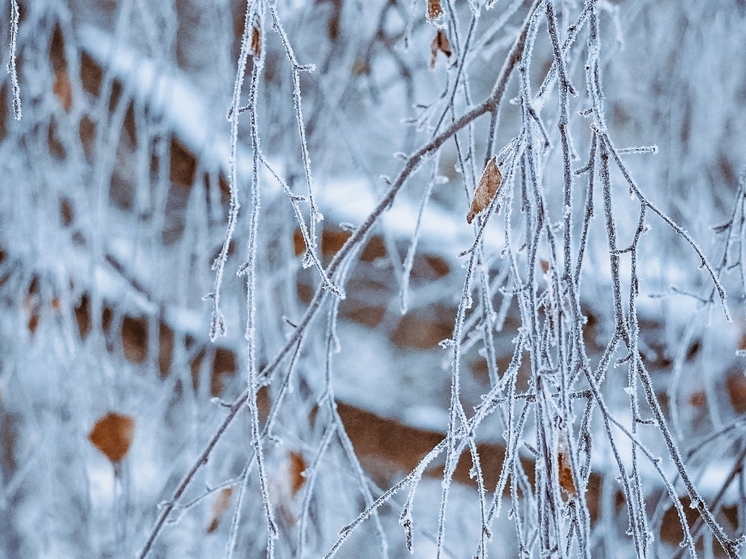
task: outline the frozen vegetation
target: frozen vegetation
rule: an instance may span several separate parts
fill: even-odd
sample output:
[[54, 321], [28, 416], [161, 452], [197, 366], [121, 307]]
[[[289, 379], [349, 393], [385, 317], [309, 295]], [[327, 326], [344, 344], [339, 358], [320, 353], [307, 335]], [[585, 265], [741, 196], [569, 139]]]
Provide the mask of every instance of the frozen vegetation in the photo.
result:
[[105, 557], [452, 558], [742, 557], [746, 518], [746, 3], [742, 0], [159, 0], [3, 0], [0, 110], [0, 557]]

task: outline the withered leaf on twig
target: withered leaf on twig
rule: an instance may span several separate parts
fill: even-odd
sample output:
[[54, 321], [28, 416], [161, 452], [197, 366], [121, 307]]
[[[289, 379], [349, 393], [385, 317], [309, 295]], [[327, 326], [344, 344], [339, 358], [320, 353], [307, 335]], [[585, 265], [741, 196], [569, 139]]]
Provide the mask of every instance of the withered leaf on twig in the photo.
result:
[[436, 34], [436, 35], [431, 44], [431, 53], [430, 68], [434, 68], [436, 62], [438, 51], [443, 52], [446, 56], [450, 58], [452, 54], [452, 51], [447, 36], [444, 31], [439, 29]]
[[560, 431], [558, 449], [558, 475], [560, 487], [571, 496], [576, 496], [577, 492], [573, 477], [568, 445], [564, 431]]
[[221, 489], [213, 505], [211, 515], [211, 520], [206, 533], [212, 533], [216, 531], [218, 527], [223, 514], [228, 510], [232, 493], [232, 487], [226, 487]]
[[116, 413], [110, 412], [96, 422], [88, 437], [91, 443], [113, 463], [117, 463], [121, 461], [129, 450], [134, 432], [135, 421], [132, 417]]
[[297, 494], [303, 486], [305, 482], [305, 478], [304, 474], [307, 466], [302, 455], [296, 452], [290, 451], [289, 456], [290, 464], [289, 464], [291, 487], [291, 492], [294, 497]]
[[426, 17], [429, 22], [433, 22], [443, 15], [443, 11], [440, 0], [427, 0], [427, 4]]
[[258, 18], [254, 18], [252, 26], [250, 45], [250, 52], [255, 58], [259, 58], [261, 55], [261, 26]]
[[475, 216], [487, 208], [499, 191], [502, 179], [502, 175], [496, 161], [496, 157], [493, 157], [488, 163], [481, 177], [472, 199], [470, 209], [466, 217], [467, 223], [471, 224]]

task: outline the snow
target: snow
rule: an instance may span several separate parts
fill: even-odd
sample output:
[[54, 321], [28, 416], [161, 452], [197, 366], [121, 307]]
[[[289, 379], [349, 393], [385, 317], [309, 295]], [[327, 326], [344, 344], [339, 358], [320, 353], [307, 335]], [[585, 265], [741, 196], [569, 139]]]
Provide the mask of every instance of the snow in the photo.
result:
[[[198, 159], [198, 172], [230, 177], [230, 127], [225, 115], [231, 88], [216, 96], [196, 83], [231, 84], [232, 40], [242, 17], [228, 2], [104, 3], [80, 0], [58, 10], [27, 2], [12, 48], [24, 63], [6, 86], [6, 117], [0, 124], [0, 157], [6, 188], [0, 189], [0, 556], [129, 556], [141, 549], [164, 502], [191, 467], [197, 472], [166, 521], [151, 556], [221, 556], [230, 532], [232, 508], [212, 534], [204, 526], [211, 495], [170, 523], [206, 486], [238, 477], [258, 446], [265, 455], [272, 511], [279, 523], [278, 556], [296, 556], [298, 517], [313, 473], [306, 556], [324, 556], [345, 524], [354, 520], [369, 489], [377, 497], [399, 478], [361, 480], [338, 425], [320, 407], [328, 380], [338, 400], [408, 427], [448, 435], [462, 412], [470, 417], [497, 376], [505, 375], [517, 340], [528, 338], [516, 376], [512, 434], [499, 418], [512, 409], [505, 403], [477, 429], [476, 440], [504, 446], [506, 438], [525, 442], [517, 448], [521, 459], [543, 466], [556, 457], [539, 435], [577, 434], [587, 394], [562, 407], [559, 373], [576, 372], [579, 340], [595, 371], [604, 346], [637, 323], [639, 340], [624, 338], [600, 384], [605, 409], [633, 432], [633, 409], [648, 421], [658, 411], [650, 408], [640, 386], [649, 374], [673, 437], [653, 422], [636, 424], [636, 435], [670, 480], [688, 474], [708, 505], [731, 474], [741, 425], [690, 458], [688, 451], [696, 443], [736, 420], [739, 392], [727, 383], [743, 367], [742, 186], [745, 70], [734, 62], [746, 46], [742, 12], [735, 3], [699, 1], [681, 6], [639, 2], [599, 5], [599, 43], [589, 43], [590, 17], [563, 58], [578, 95], [569, 102], [570, 132], [581, 161], [569, 161], [570, 171], [582, 166], [590, 153], [590, 136], [596, 134], [594, 209], [579, 285], [556, 273], [563, 268], [565, 217], [574, 225], [568, 248], [575, 264], [582, 225], [588, 173], [575, 176], [569, 206], [564, 196], [559, 104], [563, 86], [555, 81], [540, 100], [529, 98], [554, 60], [544, 7], [554, 7], [560, 43], [581, 13], [583, 2], [544, 3], [535, 21], [520, 0], [481, 14], [467, 39], [471, 10], [447, 11], [442, 23], [456, 55], [428, 68], [433, 28], [425, 24], [423, 3], [273, 3], [290, 42], [286, 46], [273, 30], [265, 3], [248, 3], [264, 55], [256, 110], [264, 158], [301, 195], [304, 175], [313, 176], [314, 196], [329, 229], [360, 227], [390, 186], [379, 175], [397, 176], [411, 155], [486, 98], [516, 37], [528, 30], [522, 83], [516, 66], [501, 101], [492, 153], [486, 154], [489, 111], [426, 155], [370, 235], [381, 236], [390, 258], [352, 264], [337, 326], [341, 350], [324, 378], [331, 293], [309, 311], [307, 295], [319, 286], [319, 269], [302, 270], [292, 236], [298, 226], [280, 185], [263, 167], [252, 340], [259, 368], [279, 362], [268, 388], [259, 394], [262, 421], [269, 402], [280, 401], [271, 438], [250, 430], [244, 409], [222, 431], [229, 410], [223, 404], [246, 390], [246, 285], [234, 272], [254, 253], [248, 250], [252, 155], [247, 133], [252, 106], [241, 116], [236, 163], [241, 208], [227, 261], [222, 303], [229, 335], [219, 343], [239, 368], [235, 375], [210, 362], [210, 267], [226, 231], [219, 191], [204, 192], [200, 177], [193, 185], [172, 185], [155, 171], [156, 150], [173, 134]], [[618, 512], [612, 494], [601, 504], [602, 518], [581, 526], [545, 500], [554, 480], [536, 476], [512, 498], [492, 525], [491, 557], [517, 556], [520, 539], [534, 557], [563, 546], [570, 532], [588, 543], [588, 550], [570, 546], [570, 556], [594, 556], [602, 546], [633, 553], [626, 512]], [[475, 487], [424, 477], [415, 498], [415, 557], [473, 556], [480, 540], [480, 505]], [[473, 185], [486, 155], [492, 155], [500, 145], [517, 157], [515, 183], [503, 185], [501, 214], [491, 216], [485, 232], [486, 263], [466, 268], [476, 230], [465, 222]], [[94, 113], [108, 104], [89, 96], [69, 55], [81, 48], [119, 85], [135, 106], [137, 135], [121, 150], [119, 120]], [[84, 294], [116, 316], [161, 321], [175, 333], [162, 341], [151, 327], [145, 340], [129, 340], [147, 357], [143, 363], [128, 361], [117, 323], [87, 336], [74, 306]], [[137, 434], [118, 478], [85, 437], [90, 425], [109, 409], [133, 415]], [[438, 279], [412, 278], [412, 315], [401, 317], [399, 291], [403, 256], [412, 242], [423, 192], [430, 196], [419, 228], [417, 254], [446, 262]], [[237, 548], [249, 555], [264, 555], [265, 521], [255, 469], [248, 478]], [[633, 473], [640, 476], [645, 504], [628, 503], [633, 528], [649, 518], [665, 483], [640, 449]], [[590, 469], [599, 480], [620, 475], [596, 401]], [[395, 338], [404, 327], [452, 337], [458, 308], [466, 308], [464, 346], [422, 348]], [[600, 146], [660, 146], [658, 155], [628, 149], [623, 161], [640, 191], [631, 190], [612, 157], [609, 182], [600, 173]], [[399, 493], [380, 509], [393, 557], [404, 553], [399, 517], [406, 493]], [[365, 521], [338, 554], [366, 558], [378, 547], [373, 521]], [[486, 329], [482, 321], [482, 280], [493, 283], [491, 306], [497, 311], [512, 296], [500, 333]], [[633, 277], [631, 249], [644, 196], [681, 228], [647, 208]], [[708, 301], [715, 276], [729, 294], [733, 323]], [[85, 95], [67, 113], [55, 88], [66, 70], [75, 95]], [[616, 426], [614, 444], [628, 473], [631, 471], [634, 444]], [[105, 141], [85, 140], [79, 117], [104, 119]], [[607, 226], [613, 221], [621, 284], [613, 284]], [[286, 394], [277, 379], [285, 378], [295, 335], [303, 340]], [[592, 320], [582, 328], [574, 323], [570, 294]], [[739, 506], [743, 498], [734, 482], [718, 504]], [[645, 374], [620, 361], [631, 348], [648, 369]], [[299, 64], [315, 64], [294, 83], [293, 47]], [[732, 228], [713, 235], [710, 225], [733, 219]], [[514, 426], [524, 403], [530, 413], [520, 432]], [[564, 387], [570, 391], [588, 390], [585, 376]], [[372, 316], [356, 318], [343, 305], [352, 303]], [[603, 91], [594, 92], [595, 52]], [[306, 223], [311, 216], [308, 202], [297, 202]], [[303, 472], [288, 470], [290, 450]], [[66, 39], [64, 57], [51, 30]], [[215, 44], [196, 43], [196, 29]], [[701, 268], [697, 246], [713, 268]], [[137, 33], [160, 29], [146, 38], [147, 50]], [[630, 310], [630, 287], [641, 289]], [[59, 216], [65, 199], [73, 217]], [[302, 105], [304, 132], [295, 123]], [[544, 151], [541, 128], [553, 146]]]

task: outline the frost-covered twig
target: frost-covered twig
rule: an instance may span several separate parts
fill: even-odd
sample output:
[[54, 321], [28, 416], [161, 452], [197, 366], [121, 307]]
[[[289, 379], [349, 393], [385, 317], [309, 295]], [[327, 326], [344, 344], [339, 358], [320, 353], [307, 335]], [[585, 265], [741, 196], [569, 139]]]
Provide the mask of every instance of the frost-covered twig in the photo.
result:
[[[718, 492], [711, 501], [710, 507], [715, 514], [720, 507], [727, 490], [739, 475], [743, 474], [744, 466], [744, 460], [746, 460], [746, 445], [734, 460], [733, 466]], [[705, 526], [705, 520], [700, 516], [695, 522], [691, 529], [692, 537], [696, 542], [700, 535]], [[673, 559], [680, 559], [684, 550], [678, 550]], [[745, 543], [742, 536], [739, 542], [741, 546]]]
[[418, 245], [423, 214], [429, 200], [436, 180], [436, 176], [439, 158], [437, 153], [434, 158], [433, 175], [428, 181], [425, 191], [423, 194], [414, 229], [408, 250], [404, 261], [402, 273], [402, 278], [400, 290], [400, 308], [401, 314], [406, 314], [408, 307], [410, 277]]
[[[293, 101], [301, 147], [301, 152], [308, 192], [308, 200], [310, 208], [310, 228], [309, 237], [310, 243], [306, 248], [305, 260], [314, 259], [309, 253], [314, 253], [318, 250], [316, 238], [316, 223], [323, 219], [323, 215], [319, 212], [314, 199], [310, 163], [310, 156], [307, 144], [305, 128], [303, 118], [300, 85], [300, 71], [309, 72], [314, 70], [314, 65], [302, 65], [298, 63], [291, 45], [280, 19], [275, 5], [271, 2], [270, 7], [273, 28], [277, 31], [280, 37], [288, 59], [292, 65]], [[329, 284], [325, 287], [330, 287], [338, 297], [342, 294], [333, 289], [333, 285]]]
[[299, 559], [303, 559], [305, 555], [306, 536], [307, 526], [310, 508], [310, 502], [313, 495], [316, 479], [318, 475], [320, 463], [336, 431], [336, 426], [333, 424], [329, 424], [326, 429], [320, 443], [315, 456], [310, 465], [303, 474], [306, 479], [298, 537], [299, 541], [298, 548], [298, 555]]
[[603, 133], [600, 139], [607, 147], [609, 152], [613, 157], [618, 167], [622, 173], [631, 190], [640, 201], [640, 202], [648, 207], [664, 221], [673, 231], [684, 239], [691, 247], [697, 255], [701, 263], [700, 267], [704, 268], [709, 274], [720, 299], [726, 319], [730, 322], [731, 318], [726, 301], [726, 292], [720, 281], [716, 272], [702, 250], [690, 235], [686, 231], [655, 205], [650, 202], [643, 194], [630, 174], [626, 166], [621, 159], [607, 134]]
[[22, 119], [22, 108], [20, 90], [20, 86], [17, 73], [17, 41], [20, 16], [20, 9], [18, 4], [18, 0], [11, 0], [10, 38], [9, 59], [7, 65], [7, 72], [10, 73], [13, 93], [13, 106], [14, 118], [19, 121]]
[[[247, 464], [244, 468], [240, 477], [241, 481], [237, 500], [232, 518], [229, 532], [229, 536], [226, 542], [225, 559], [232, 559], [235, 549], [238, 537], [238, 531], [240, 524], [242, 510], [250, 473], [250, 464]], [[270, 542], [268, 546], [272, 544]]]
[[261, 0], [253, 0], [247, 3], [237, 71], [234, 83], [232, 100], [229, 115], [231, 131], [230, 158], [229, 162], [230, 170], [229, 176], [230, 202], [227, 227], [224, 241], [219, 254], [213, 263], [215, 274], [214, 290], [209, 296], [213, 301], [213, 308], [210, 331], [210, 338], [213, 342], [217, 337], [226, 335], [225, 320], [220, 307], [220, 300], [224, 271], [240, 207], [238, 195], [237, 159], [238, 145], [238, 121], [241, 111], [241, 92], [245, 77], [245, 73], [252, 47], [252, 21], [257, 9], [257, 3]]

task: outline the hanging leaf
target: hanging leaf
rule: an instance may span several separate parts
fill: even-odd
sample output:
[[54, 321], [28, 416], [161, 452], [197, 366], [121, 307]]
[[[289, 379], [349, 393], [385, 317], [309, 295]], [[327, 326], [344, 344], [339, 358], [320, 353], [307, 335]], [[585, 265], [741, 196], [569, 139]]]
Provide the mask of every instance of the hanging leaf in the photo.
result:
[[261, 26], [258, 18], [256, 16], [253, 21], [251, 33], [250, 48], [250, 52], [255, 58], [259, 58], [261, 55]]
[[68, 75], [66, 71], [63, 70], [56, 72], [55, 79], [53, 86], [53, 91], [59, 102], [65, 111], [69, 112], [72, 107], [73, 102], [72, 89]]
[[24, 301], [24, 308], [28, 315], [27, 327], [31, 335], [35, 333], [39, 323], [40, 315], [40, 305], [38, 301], [38, 295], [28, 295]]
[[560, 487], [571, 496], [576, 496], [577, 492], [572, 474], [572, 469], [569, 454], [569, 450], [565, 432], [560, 430], [558, 445], [558, 474]]
[[229, 507], [232, 494], [232, 487], [222, 488], [212, 506], [211, 519], [207, 529], [207, 533], [212, 533], [216, 531], [222, 517]]
[[746, 412], [746, 376], [741, 371], [734, 371], [727, 374], [726, 379], [726, 388], [732, 407], [738, 414]]
[[118, 463], [123, 459], [129, 450], [134, 432], [135, 421], [132, 417], [110, 412], [96, 422], [88, 437], [91, 443], [113, 463]]
[[430, 69], [434, 68], [437, 59], [437, 55], [439, 51], [444, 53], [450, 59], [452, 52], [447, 36], [444, 31], [439, 29], [430, 46], [431, 52]]
[[305, 477], [306, 463], [302, 455], [296, 452], [291, 451], [289, 454], [290, 464], [291, 492], [294, 497], [297, 494], [303, 486], [305, 482]]
[[427, 4], [426, 15], [428, 22], [432, 23], [439, 19], [443, 15], [443, 11], [442, 6], [440, 0], [427, 0]]
[[475, 216], [487, 208], [499, 191], [502, 179], [502, 175], [496, 161], [496, 157], [492, 157], [484, 170], [477, 187], [472, 198], [470, 210], [466, 217], [467, 223], [471, 224]]

